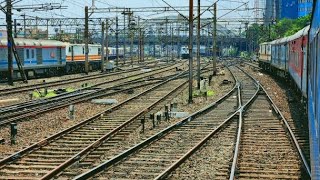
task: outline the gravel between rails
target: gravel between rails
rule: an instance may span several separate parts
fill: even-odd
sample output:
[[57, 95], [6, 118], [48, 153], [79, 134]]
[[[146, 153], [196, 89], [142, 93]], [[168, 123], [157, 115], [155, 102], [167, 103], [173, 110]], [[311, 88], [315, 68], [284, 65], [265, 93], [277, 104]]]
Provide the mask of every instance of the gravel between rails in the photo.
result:
[[187, 160], [169, 176], [168, 175], [167, 179], [179, 179], [183, 180], [188, 179], [222, 179], [228, 176], [230, 160], [232, 159], [234, 147], [236, 132], [237, 129], [236, 120], [233, 120], [227, 127], [222, 129], [215, 135], [199, 150], [194, 154]]
[[[14, 82], [14, 86], [11, 86], [6, 83], [0, 83], [0, 89], [3, 89], [15, 87], [22, 87], [26, 85], [38, 84], [43, 82], [43, 80], [46, 80], [46, 82], [50, 82], [62, 80], [66, 80], [75, 78], [89, 76], [84, 73], [80, 73], [76, 74], [72, 74], [59, 76], [45, 78], [33, 79], [28, 80], [28, 84], [26, 84], [21, 81]], [[139, 67], [138, 64], [135, 63], [133, 66], [130, 66], [127, 64], [123, 66], [120, 64], [122, 66], [118, 67], [124, 70]], [[93, 75], [100, 74], [100, 71], [95, 71], [93, 72], [89, 72], [89, 75]], [[157, 63], [157, 61], [155, 61], [153, 62]], [[151, 64], [149, 65], [154, 65], [152, 64]], [[147, 62], [149, 62], [148, 60]], [[115, 72], [117, 72], [116, 70]]]
[[[96, 114], [105, 110], [107, 108], [112, 106], [108, 105], [101, 105], [95, 104], [88, 102], [80, 103], [75, 105], [76, 114], [74, 120], [69, 120], [68, 117], [68, 107], [67, 107], [40, 115], [33, 118], [28, 121], [18, 123], [18, 127], [17, 144], [12, 146], [10, 144], [10, 127], [4, 127], [0, 129], [1, 138], [3, 138], [7, 141], [4, 144], [0, 145], [0, 157], [1, 159], [8, 155], [36, 142], [62, 130], [67, 128]], [[125, 94], [123, 93], [110, 96], [104, 98], [116, 99], [120, 102], [125, 100], [155, 85], [151, 85], [141, 88], [135, 89], [133, 94]]]
[[[3, 138], [7, 141], [2, 145], [0, 145], [0, 158], [3, 158], [10, 154], [19, 150], [31, 144], [60, 131], [69, 127], [85, 119], [104, 110], [110, 106], [91, 104], [93, 103], [83, 103], [75, 105], [76, 113], [76, 120], [68, 120], [67, 116], [68, 108], [64, 108], [59, 110], [54, 113], [47, 113], [38, 116], [28, 121], [22, 122], [18, 124], [18, 129], [17, 144], [12, 146], [10, 144], [10, 129], [7, 127], [0, 129], [1, 138]], [[188, 93], [187, 88], [179, 97], [175, 98], [178, 105], [179, 111], [184, 111], [193, 112], [205, 106], [232, 87], [231, 85], [220, 86], [221, 81], [225, 79], [232, 79], [228, 71], [225, 76], [217, 76], [212, 79], [212, 85], [209, 89], [213, 90], [217, 93], [213, 96], [208, 98], [207, 102], [203, 97], [194, 98], [194, 102], [191, 106], [187, 102]], [[117, 99], [119, 102], [128, 98], [148, 88], [148, 87], [136, 89], [132, 95], [124, 94], [119, 94], [112, 96], [106, 97]], [[161, 130], [159, 129], [169, 126], [163, 123], [157, 127], [156, 130]], [[139, 137], [144, 138], [147, 136], [147, 133], [143, 134], [138, 133], [141, 130], [137, 130]], [[171, 119], [170, 123], [174, 123], [175, 119]], [[146, 122], [146, 124], [146, 130], [148, 127]], [[196, 84], [194, 81], [194, 85]]]
[[308, 119], [304, 106], [298, 99], [295, 95], [291, 87], [286, 83], [279, 81], [281, 80], [276, 80], [270, 75], [253, 70], [250, 66], [246, 66], [245, 69], [264, 86], [266, 90], [287, 120], [294, 133], [298, 138], [299, 145], [301, 146], [303, 153], [308, 162], [310, 160], [309, 151]]
[[[100, 78], [89, 80], [78, 82], [63, 85], [55, 86], [53, 87], [55, 88], [48, 88], [51, 89], [61, 89], [71, 87], [75, 89], [79, 89], [83, 83], [88, 83], [88, 85], [93, 85], [99, 83], [106, 82], [104, 81], [109, 81], [129, 76], [136, 74], [142, 73], [141, 69], [136, 71], [130, 72], [124, 72], [124, 73], [111, 76], [103, 77], [105, 78]], [[25, 91], [27, 92], [22, 92], [18, 94], [14, 93], [16, 94], [9, 95], [2, 97], [5, 99], [19, 99], [19, 102], [25, 102], [30, 100], [29, 93], [30, 95], [30, 91]], [[16, 102], [14, 102], [10, 103], [0, 104], [0, 107], [3, 106], [9, 105], [13, 103], [13, 104]], [[152, 68], [152, 70], [156, 70], [160, 68], [157, 67], [156, 68]], [[110, 86], [110, 83], [106, 84]]]
[[[31, 118], [27, 121], [18, 123], [18, 128], [17, 145], [10, 146], [10, 127], [4, 127], [0, 128], [0, 139], [3, 138], [7, 141], [2, 145], [0, 145], [0, 159], [22, 148], [40, 140], [52, 134], [56, 133], [73, 125], [96, 114], [103, 111], [107, 108], [112, 106], [104, 105], [99, 105], [87, 102], [75, 104], [76, 112], [75, 120], [68, 120], [68, 107], [66, 107], [39, 115], [35, 117]], [[111, 99], [116, 99], [119, 103], [155, 85], [149, 85], [142, 88], [135, 89], [133, 94], [128, 94], [122, 93], [106, 97], [101, 97], [100, 99], [106, 98]], [[174, 69], [173, 70], [154, 75], [155, 79], [176, 73]]]
[[[66, 178], [66, 176], [74, 176], [82, 173], [86, 171], [87, 169], [92, 168], [96, 165], [101, 163], [109, 159], [115, 155], [112, 149], [118, 149], [117, 152], [126, 150], [136, 144], [140, 142], [173, 124], [181, 120], [181, 118], [171, 118], [169, 121], [161, 120], [161, 123], [157, 124], [155, 128], [153, 128], [153, 124], [151, 120], [147, 116], [145, 126], [144, 133], [142, 133], [141, 125], [133, 131], [128, 126], [128, 130], [124, 130], [124, 132], [130, 132], [129, 134], [121, 138], [126, 139], [121, 141], [117, 140], [121, 137], [114, 136], [115, 140], [109, 140], [116, 142], [112, 145], [115, 146], [107, 151], [104, 150], [109, 146], [106, 145], [101, 147], [106, 153], [98, 158], [95, 153], [90, 155], [79, 162], [80, 169], [78, 166], [74, 166], [66, 170], [63, 174], [63, 178]], [[179, 93], [175, 96], [170, 99], [165, 100], [165, 103], [161, 103], [155, 107], [152, 111], [154, 113], [160, 111], [164, 111], [164, 104], [169, 104], [174, 102], [178, 102], [178, 111], [183, 112], [189, 112], [190, 114], [208, 105], [222, 96], [227, 92], [233, 87], [232, 83], [224, 86], [220, 86], [221, 81], [225, 79], [232, 80], [232, 77], [228, 71], [225, 76], [218, 76], [214, 77], [212, 81], [212, 85], [207, 89], [213, 90], [216, 92], [214, 96], [209, 97], [206, 101], [204, 97], [194, 98], [194, 104], [188, 104], [188, 86], [185, 86], [184, 90]], [[91, 162], [95, 162], [90, 165], [85, 165], [85, 169], [81, 169], [81, 164], [93, 163]], [[204, 77], [208, 76], [209, 72], [203, 75]], [[196, 80], [193, 84], [196, 85]], [[74, 173], [77, 172], [77, 174]]]

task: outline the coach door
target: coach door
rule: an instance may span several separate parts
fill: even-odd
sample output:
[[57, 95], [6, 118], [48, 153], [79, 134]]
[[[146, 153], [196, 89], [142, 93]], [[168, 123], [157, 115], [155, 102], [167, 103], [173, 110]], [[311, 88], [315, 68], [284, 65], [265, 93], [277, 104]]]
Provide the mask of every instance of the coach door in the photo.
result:
[[36, 65], [37, 64], [35, 52], [35, 48], [25, 48], [25, 59], [24, 63], [25, 61], [25, 66], [27, 66]]
[[42, 49], [41, 48], [37, 48], [36, 51], [36, 55], [37, 63], [38, 65], [43, 64], [43, 63]]
[[22, 65], [24, 65], [24, 59], [25, 61], [24, 53], [24, 49], [22, 48], [17, 48], [17, 54], [19, 58]]
[[61, 47], [58, 47], [57, 50], [57, 58], [58, 64], [60, 64], [61, 66], [62, 62], [62, 52]]

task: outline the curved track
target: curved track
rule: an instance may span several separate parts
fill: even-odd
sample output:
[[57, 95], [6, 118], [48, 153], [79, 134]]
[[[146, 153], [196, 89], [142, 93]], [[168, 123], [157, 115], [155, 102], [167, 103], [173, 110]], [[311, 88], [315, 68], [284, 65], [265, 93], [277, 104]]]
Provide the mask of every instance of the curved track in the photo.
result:
[[[237, 69], [233, 69], [235, 76], [238, 77], [238, 86], [226, 96], [208, 107], [194, 114], [180, 122], [164, 130], [126, 151], [75, 178], [76, 179], [84, 179], [92, 177], [96, 179], [164, 179], [204, 145], [209, 140], [215, 140], [225, 134], [232, 136], [227, 137], [228, 141], [235, 140], [235, 147], [231, 148], [230, 143], [227, 154], [230, 157], [218, 162], [218, 170], [214, 176], [215, 179], [281, 179], [285, 178], [294, 179], [308, 178], [310, 173], [308, 165], [288, 124], [270, 98], [258, 82]], [[184, 172], [196, 172], [195, 177], [202, 179], [197, 171], [184, 170]], [[235, 130], [236, 125], [238, 127], [237, 134], [231, 135]], [[179, 179], [181, 176], [175, 177], [173, 174], [173, 179]], [[187, 177], [192, 177], [192, 173], [184, 176]], [[207, 173], [210, 173], [211, 169], [206, 169]], [[301, 168], [306, 168], [306, 174]], [[214, 152], [211, 156], [217, 156]], [[211, 165], [211, 168], [217, 166]], [[198, 167], [202, 167], [200, 163]]]
[[144, 92], [137, 95], [109, 109], [102, 114], [99, 114], [76, 125], [29, 147], [5, 159], [0, 162], [1, 167], [0, 172], [0, 179], [31, 179], [40, 178], [49, 179], [83, 157], [88, 153], [101, 145], [106, 140], [123, 128], [132, 123], [139, 117], [147, 112], [151, 108], [173, 93], [179, 88], [187, 82], [184, 80], [178, 80], [170, 79], [149, 89]]

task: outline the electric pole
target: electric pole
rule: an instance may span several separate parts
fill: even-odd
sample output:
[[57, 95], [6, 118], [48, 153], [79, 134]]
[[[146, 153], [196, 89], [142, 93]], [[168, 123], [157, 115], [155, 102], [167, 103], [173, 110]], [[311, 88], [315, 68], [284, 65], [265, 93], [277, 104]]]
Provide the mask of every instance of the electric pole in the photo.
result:
[[88, 21], [89, 17], [88, 12], [88, 6], [85, 6], [85, 28], [84, 33], [85, 49], [85, 73], [88, 74], [89, 72], [89, 51], [88, 42], [89, 44], [88, 39], [89, 34], [88, 29]]
[[116, 18], [116, 67], [118, 67], [119, 55], [119, 28], [118, 19], [118, 15]]
[[132, 12], [130, 12], [129, 15], [129, 24], [130, 28], [129, 26], [130, 34], [130, 42], [131, 40], [130, 45], [130, 54], [131, 64], [133, 67], [133, 51], [132, 53], [133, 49], [133, 35], [134, 37], [133, 30], [134, 26], [133, 22], [131, 18], [132, 16]]
[[143, 28], [139, 27], [139, 62], [142, 62], [142, 29]]
[[14, 38], [17, 38], [17, 21], [18, 20], [14, 19]]
[[173, 39], [173, 23], [171, 26], [171, 61], [175, 60], [174, 59], [174, 52]]
[[192, 50], [193, 46], [193, 0], [189, 0], [189, 101], [188, 99], [189, 104], [193, 103], [193, 93], [192, 89], [193, 84], [192, 80], [193, 81], [193, 48]]
[[125, 65], [126, 58], [125, 54], [126, 56], [126, 16], [125, 9], [123, 13], [124, 17], [124, 22], [123, 37], [123, 49], [124, 53], [123, 57], [124, 63]]
[[168, 42], [169, 44], [168, 39], [168, 19], [166, 16], [166, 36], [165, 40], [166, 46], [165, 45], [166, 49], [166, 53], [167, 63], [169, 62], [169, 53]]
[[26, 17], [25, 12], [23, 16], [24, 18], [23, 19], [24, 25], [23, 26], [24, 34], [24, 38], [26, 38], [26, 19], [25, 15]]
[[217, 3], [214, 3], [214, 10], [213, 25], [213, 75], [217, 74], [216, 73], [216, 62], [217, 56], [216, 58], [217, 50]]
[[8, 83], [9, 85], [13, 85], [13, 55], [12, 48], [13, 44], [12, 29], [12, 4], [11, 0], [6, 0], [7, 11], [6, 13], [7, 31], [7, 38], [8, 44], [7, 42], [8, 56]]
[[101, 72], [104, 72], [104, 51], [105, 43], [105, 39], [104, 30], [105, 32], [104, 22], [102, 22], [101, 29]]
[[105, 39], [106, 45], [106, 62], [109, 62], [109, 52], [108, 45], [109, 47], [108, 39], [109, 25], [109, 19], [106, 19], [106, 36], [105, 37], [106, 41]]
[[200, 90], [200, 24], [201, 26], [200, 17], [200, 10], [201, 6], [199, 5], [201, 5], [200, 0], [198, 0], [198, 6], [197, 13], [198, 11], [197, 22], [197, 89]]

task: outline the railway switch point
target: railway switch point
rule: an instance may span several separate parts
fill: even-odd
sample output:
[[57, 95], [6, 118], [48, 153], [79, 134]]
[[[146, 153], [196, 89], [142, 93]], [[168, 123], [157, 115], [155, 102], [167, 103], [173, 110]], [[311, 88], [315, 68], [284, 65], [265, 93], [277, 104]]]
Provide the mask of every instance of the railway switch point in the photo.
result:
[[141, 132], [144, 133], [145, 127], [145, 116], [141, 119], [141, 123], [142, 127]]
[[171, 111], [173, 112], [177, 112], [178, 105], [179, 104], [175, 102], [174, 104], [173, 102], [173, 107]]
[[169, 119], [169, 108], [166, 104], [165, 109], [165, 118], [167, 122]]
[[157, 114], [156, 118], [157, 120], [157, 125], [160, 124], [161, 124], [161, 118], [162, 118], [161, 114]]
[[74, 120], [75, 118], [75, 106], [74, 105], [70, 105], [69, 108], [68, 115], [70, 120]]
[[11, 141], [11, 145], [15, 145], [16, 143], [17, 129], [17, 123], [11, 123], [10, 125], [10, 129]]

